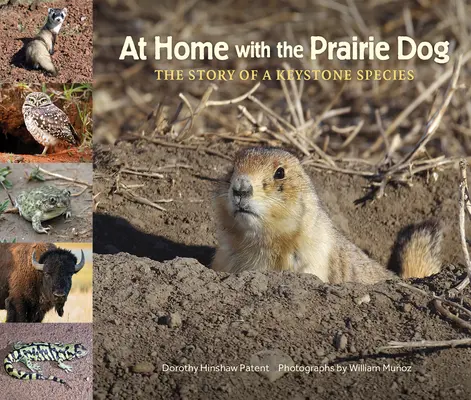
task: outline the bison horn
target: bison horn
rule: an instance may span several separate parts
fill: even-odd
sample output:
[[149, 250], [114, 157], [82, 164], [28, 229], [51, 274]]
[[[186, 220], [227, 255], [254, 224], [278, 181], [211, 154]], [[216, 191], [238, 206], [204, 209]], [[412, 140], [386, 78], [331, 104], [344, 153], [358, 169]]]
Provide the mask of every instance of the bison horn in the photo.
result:
[[36, 259], [35, 252], [35, 250], [33, 250], [32, 255], [32, 264], [35, 269], [39, 271], [43, 271], [44, 264], [39, 263]]
[[77, 272], [81, 270], [85, 263], [85, 259], [83, 250], [81, 250], [81, 259], [79, 263], [75, 265], [75, 272]]

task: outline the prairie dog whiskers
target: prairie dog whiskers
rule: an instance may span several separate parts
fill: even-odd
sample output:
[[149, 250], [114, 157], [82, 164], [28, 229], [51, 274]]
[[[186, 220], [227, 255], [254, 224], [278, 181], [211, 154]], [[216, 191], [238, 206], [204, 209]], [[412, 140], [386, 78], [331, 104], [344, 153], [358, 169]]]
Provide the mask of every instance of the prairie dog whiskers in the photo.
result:
[[[397, 277], [394, 273], [370, 258], [359, 248], [351, 242], [336, 228], [319, 200], [313, 184], [296, 157], [287, 151], [274, 148], [253, 148], [240, 151], [235, 157], [233, 170], [227, 182], [220, 184], [215, 201], [219, 245], [212, 266], [216, 271], [239, 272], [249, 270], [287, 270], [315, 274], [323, 281], [332, 283], [353, 282], [372, 283]], [[398, 247], [401, 276], [405, 278], [429, 276], [440, 271], [439, 251], [442, 234], [438, 224], [431, 222], [423, 224]]]

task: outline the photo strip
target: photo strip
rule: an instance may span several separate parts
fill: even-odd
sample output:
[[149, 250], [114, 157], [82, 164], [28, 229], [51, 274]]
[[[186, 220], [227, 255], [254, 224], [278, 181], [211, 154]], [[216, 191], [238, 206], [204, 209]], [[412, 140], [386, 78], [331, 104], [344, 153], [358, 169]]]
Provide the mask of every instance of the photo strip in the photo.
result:
[[0, 1], [0, 44], [2, 51], [0, 58], [0, 343], [2, 366], [0, 376], [1, 398], [17, 398], [91, 400], [93, 396], [93, 166], [93, 1]]

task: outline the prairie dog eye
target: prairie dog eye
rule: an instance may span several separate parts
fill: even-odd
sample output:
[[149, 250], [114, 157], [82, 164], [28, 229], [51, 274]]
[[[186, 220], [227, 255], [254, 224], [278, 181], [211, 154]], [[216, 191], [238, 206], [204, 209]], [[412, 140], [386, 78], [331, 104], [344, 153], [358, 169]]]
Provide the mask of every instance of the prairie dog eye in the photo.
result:
[[279, 180], [284, 178], [285, 176], [285, 172], [284, 168], [280, 167], [275, 171], [274, 178], [274, 179]]

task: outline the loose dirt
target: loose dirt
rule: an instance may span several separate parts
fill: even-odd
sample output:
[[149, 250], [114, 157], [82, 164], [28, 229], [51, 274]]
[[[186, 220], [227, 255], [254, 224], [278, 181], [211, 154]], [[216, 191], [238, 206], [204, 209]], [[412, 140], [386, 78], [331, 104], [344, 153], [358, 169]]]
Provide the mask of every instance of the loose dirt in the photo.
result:
[[[72, 387], [69, 391], [64, 385], [51, 381], [29, 381], [14, 379], [7, 374], [2, 366], [0, 370], [0, 384], [3, 398], [26, 399], [55, 399], [92, 400], [92, 378], [93, 374], [92, 363], [92, 324], [28, 324], [2, 324], [0, 331], [0, 358], [3, 364], [4, 359], [13, 349], [13, 343], [18, 342], [28, 343], [32, 342], [71, 343], [81, 343], [91, 352], [83, 358], [64, 362], [73, 368], [72, 372], [67, 374], [57, 366], [57, 362], [38, 362], [46, 375], [52, 374], [63, 379]], [[14, 365], [18, 370], [28, 371], [25, 365], [18, 363]]]
[[[90, 242], [92, 235], [92, 195], [90, 187], [83, 192], [84, 187], [64, 180], [54, 178], [43, 173], [46, 182], [28, 181], [28, 177], [36, 167], [32, 165], [10, 165], [12, 172], [6, 177], [13, 185], [9, 192], [14, 201], [20, 192], [47, 184], [51, 184], [62, 188], [66, 188], [73, 194], [82, 193], [78, 196], [71, 196], [72, 218], [66, 219], [62, 216], [43, 222], [43, 226], [51, 226], [52, 228], [49, 234], [39, 234], [33, 230], [31, 222], [15, 213], [5, 213], [0, 215], [0, 240], [6, 241], [29, 242]], [[39, 166], [45, 170], [71, 178], [80, 180], [92, 184], [92, 164], [48, 164]], [[3, 188], [0, 191], [0, 203], [9, 200]], [[8, 165], [0, 164], [0, 168]]]
[[[97, 211], [94, 217], [95, 284], [94, 288], [95, 370], [95, 394], [98, 399], [261, 399], [271, 398], [320, 399], [344, 398], [363, 399], [375, 394], [377, 399], [407, 398], [427, 399], [434, 398], [468, 399], [471, 393], [471, 349], [396, 350], [378, 354], [376, 349], [392, 340], [403, 341], [452, 339], [465, 337], [465, 333], [437, 315], [427, 298], [390, 282], [369, 286], [354, 284], [335, 286], [323, 284], [314, 276], [290, 273], [257, 272], [229, 275], [208, 269], [216, 242], [211, 197], [216, 182], [230, 166], [227, 160], [195, 151], [155, 146], [144, 141], [135, 143], [122, 142], [111, 148], [97, 146], [95, 160], [95, 188]], [[414, 178], [412, 187], [387, 187], [385, 198], [362, 205], [355, 205], [354, 201], [364, 196], [367, 182], [362, 178], [316, 171], [308, 167], [307, 171], [336, 224], [355, 243], [383, 264], [387, 264], [397, 233], [406, 225], [433, 217], [440, 219], [445, 227], [443, 263], [459, 263], [462, 258], [458, 235], [458, 171], [454, 169], [439, 173], [438, 179]], [[266, 351], [272, 351], [272, 361], [335, 369], [322, 372], [289, 372], [272, 382], [264, 375], [254, 372], [162, 372], [163, 365], [251, 365], [259, 357], [264, 365]], [[412, 283], [426, 290], [441, 293], [462, 278], [464, 272], [461, 266], [450, 265], [438, 276]], [[152, 201], [166, 200], [164, 212], [132, 201], [115, 190], [118, 176], [120, 184], [134, 185], [136, 194]], [[123, 166], [159, 169], [164, 177], [159, 179], [117, 173]], [[237, 147], [229, 144], [218, 144], [210, 147], [232, 157]], [[359, 365], [380, 369], [368, 372], [349, 371]], [[347, 373], [337, 372], [337, 366], [347, 367]], [[359, 304], [368, 294], [370, 301]], [[188, 166], [175, 168], [176, 163]]]
[[[71, 82], [91, 82], [93, 74], [93, 32], [92, 1], [71, 0], [67, 1], [41, 2], [36, 7], [19, 5], [0, 8], [0, 45], [2, 49], [0, 56], [0, 82], [56, 82], [60, 83]], [[52, 60], [59, 72], [57, 77], [46, 76], [42, 71], [24, 69], [24, 59], [21, 53], [23, 43], [34, 37], [45, 24], [48, 7], [59, 8], [67, 7], [68, 14], [58, 36]]]
[[36, 155], [26, 155], [28, 154], [21, 155], [9, 153], [0, 153], [0, 163], [31, 163], [35, 164], [46, 163], [70, 163], [87, 162], [92, 159], [92, 150], [88, 148], [86, 149], [80, 149], [72, 148], [67, 150], [63, 150], [56, 153], [51, 153], [46, 156]]

